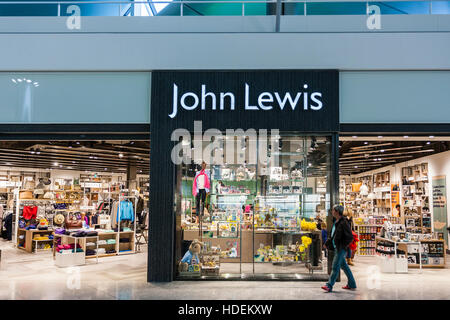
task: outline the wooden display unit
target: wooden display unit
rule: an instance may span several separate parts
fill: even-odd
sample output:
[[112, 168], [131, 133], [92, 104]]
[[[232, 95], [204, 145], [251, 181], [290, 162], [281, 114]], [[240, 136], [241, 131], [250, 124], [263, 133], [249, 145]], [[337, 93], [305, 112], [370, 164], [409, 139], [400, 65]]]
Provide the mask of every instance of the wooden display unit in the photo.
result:
[[[134, 253], [135, 251], [135, 240], [134, 231], [123, 231], [119, 233], [118, 238], [117, 247], [116, 251], [120, 254], [125, 254]], [[128, 239], [128, 242], [120, 242], [120, 239]]]
[[[32, 253], [34, 250], [34, 245], [35, 241], [33, 240], [36, 235], [40, 234], [45, 235], [49, 235], [53, 234], [53, 230], [44, 230], [32, 229], [28, 230], [20, 228], [18, 229], [17, 240], [17, 248], [24, 250], [27, 252]], [[49, 243], [54, 242], [52, 241], [54, 240], [51, 239], [47, 240], [41, 240]], [[23, 239], [19, 239], [22, 234], [24, 237]]]

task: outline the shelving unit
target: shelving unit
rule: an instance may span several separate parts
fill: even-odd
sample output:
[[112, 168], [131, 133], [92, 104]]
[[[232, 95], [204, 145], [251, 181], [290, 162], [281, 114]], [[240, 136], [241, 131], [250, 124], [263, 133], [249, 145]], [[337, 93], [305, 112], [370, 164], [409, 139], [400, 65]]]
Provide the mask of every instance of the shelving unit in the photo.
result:
[[[368, 196], [373, 190], [373, 177], [374, 176], [370, 175], [359, 177], [351, 178], [351, 184], [345, 186], [345, 204], [348, 209], [352, 211], [354, 218], [363, 217], [368, 217], [373, 215], [373, 200]], [[361, 194], [360, 190], [363, 184], [368, 188], [367, 194]]]
[[378, 215], [391, 216], [391, 196], [390, 175], [390, 171], [380, 173], [374, 174], [373, 179], [373, 186], [374, 184], [373, 192], [374, 196], [373, 201], [373, 214]]
[[376, 224], [368, 224], [366, 225], [356, 225], [359, 240], [358, 245], [357, 254], [361, 256], [374, 256], [376, 253], [376, 238], [377, 234], [381, 231], [381, 226]]
[[402, 168], [402, 194], [404, 215], [406, 228], [408, 232], [421, 233], [432, 233], [431, 222], [430, 203], [429, 199], [430, 193], [430, 188], [428, 174], [428, 163], [423, 163], [421, 164]]

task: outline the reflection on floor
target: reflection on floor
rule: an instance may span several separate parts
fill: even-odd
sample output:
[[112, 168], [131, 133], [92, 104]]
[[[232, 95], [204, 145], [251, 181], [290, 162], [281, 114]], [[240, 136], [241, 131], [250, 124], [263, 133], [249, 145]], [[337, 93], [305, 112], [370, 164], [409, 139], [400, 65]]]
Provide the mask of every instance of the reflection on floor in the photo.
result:
[[101, 258], [97, 265], [94, 260], [79, 268], [59, 268], [55, 267], [50, 253], [29, 254], [13, 248], [11, 242], [0, 241], [0, 248], [2, 252], [0, 271], [0, 299], [194, 299], [274, 299], [294, 299], [298, 300], [315, 299], [450, 299], [450, 265], [445, 269], [424, 269], [421, 274], [419, 270], [410, 270], [408, 274], [379, 274], [374, 257], [356, 257], [356, 265], [352, 267], [359, 289], [353, 293], [340, 289], [345, 284], [346, 276], [342, 275], [344, 281], [336, 284], [335, 293], [324, 293], [320, 288], [321, 282], [270, 281], [270, 283], [262, 281], [178, 281], [170, 283], [158, 283], [150, 284], [146, 282], [146, 266], [147, 262], [146, 247], [142, 247], [142, 253], [131, 255]]
[[[261, 262], [253, 264], [251, 263], [221, 263], [220, 268], [221, 274], [232, 273], [242, 273], [249, 274], [253, 273], [264, 274], [291, 274], [295, 273], [302, 274], [309, 274], [310, 272], [308, 268], [302, 263], [293, 263], [289, 265], [275, 265], [270, 262]], [[326, 272], [326, 265], [324, 270], [322, 270], [322, 264], [319, 264], [318, 269], [313, 271], [313, 273], [317, 274]]]

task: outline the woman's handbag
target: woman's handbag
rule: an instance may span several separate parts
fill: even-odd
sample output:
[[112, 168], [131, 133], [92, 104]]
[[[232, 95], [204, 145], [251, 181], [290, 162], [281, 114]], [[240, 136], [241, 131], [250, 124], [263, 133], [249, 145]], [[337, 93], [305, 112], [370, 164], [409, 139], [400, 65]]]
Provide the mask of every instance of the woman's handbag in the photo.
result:
[[71, 215], [67, 215], [65, 221], [65, 229], [75, 229], [82, 228], [82, 220], [78, 220], [74, 217], [68, 217]]
[[334, 248], [332, 243], [332, 239], [330, 238], [328, 238], [325, 243], [326, 244], [324, 244], [327, 249], [333, 251], [334, 251]]

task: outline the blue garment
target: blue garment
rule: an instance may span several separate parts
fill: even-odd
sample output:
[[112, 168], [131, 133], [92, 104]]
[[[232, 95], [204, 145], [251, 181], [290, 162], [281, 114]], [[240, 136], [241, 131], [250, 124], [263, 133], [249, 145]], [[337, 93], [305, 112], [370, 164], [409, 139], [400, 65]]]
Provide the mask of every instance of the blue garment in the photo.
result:
[[336, 248], [336, 247], [333, 236], [336, 228], [335, 227], [336, 221], [333, 225], [331, 233], [333, 247]]
[[339, 270], [342, 268], [348, 279], [348, 286], [351, 288], [356, 288], [356, 283], [352, 273], [347, 263], [345, 258], [347, 254], [347, 250], [342, 248], [339, 252], [335, 251], [335, 253], [332, 264], [332, 271], [329, 280], [326, 285], [330, 288], [330, 292], [331, 291], [335, 283], [339, 273]]
[[183, 257], [181, 261], [181, 262], [186, 263], [188, 263], [190, 265], [194, 264], [198, 264], [200, 263], [197, 255], [195, 256], [192, 254], [190, 250], [188, 250]]
[[[128, 220], [132, 222], [134, 222], [134, 213], [133, 204], [129, 201], [121, 201], [118, 207], [118, 211], [120, 210], [120, 221]], [[119, 212], [118, 212], [116, 218], [116, 222], [119, 222]]]

